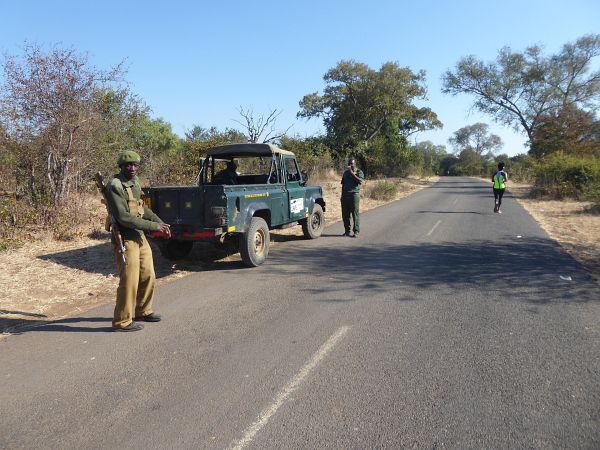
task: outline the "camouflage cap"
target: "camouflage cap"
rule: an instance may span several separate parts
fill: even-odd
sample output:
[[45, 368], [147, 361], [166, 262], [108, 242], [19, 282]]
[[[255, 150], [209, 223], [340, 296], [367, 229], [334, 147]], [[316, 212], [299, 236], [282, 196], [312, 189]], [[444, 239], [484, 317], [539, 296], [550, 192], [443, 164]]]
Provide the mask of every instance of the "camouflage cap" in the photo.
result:
[[135, 152], [130, 150], [125, 150], [127, 151], [123, 151], [119, 154], [117, 162], [118, 166], [121, 166], [128, 163], [140, 163], [141, 159], [140, 155], [139, 154]]

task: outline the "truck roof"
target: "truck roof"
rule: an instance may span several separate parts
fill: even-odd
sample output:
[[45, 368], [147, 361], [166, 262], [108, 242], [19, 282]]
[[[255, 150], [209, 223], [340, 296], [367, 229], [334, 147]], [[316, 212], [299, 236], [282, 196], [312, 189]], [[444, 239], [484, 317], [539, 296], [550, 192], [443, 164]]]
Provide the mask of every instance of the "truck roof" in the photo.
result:
[[219, 146], [211, 148], [207, 151], [207, 156], [230, 156], [234, 157], [241, 156], [269, 156], [273, 154], [295, 155], [291, 152], [280, 148], [271, 144], [249, 144], [231, 144]]

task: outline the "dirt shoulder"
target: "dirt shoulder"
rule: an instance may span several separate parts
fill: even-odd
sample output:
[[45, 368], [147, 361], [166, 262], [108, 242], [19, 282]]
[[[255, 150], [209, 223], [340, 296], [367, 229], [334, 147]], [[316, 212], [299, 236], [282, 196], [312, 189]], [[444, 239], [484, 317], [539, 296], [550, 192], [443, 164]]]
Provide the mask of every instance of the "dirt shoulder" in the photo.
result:
[[[97, 231], [104, 220], [104, 207], [97, 196], [89, 202], [94, 211], [92, 218], [77, 235], [81, 236], [67, 243], [46, 238], [41, 238], [20, 248], [0, 253], [0, 265], [4, 270], [0, 271], [0, 333], [10, 333], [29, 325], [49, 322], [80, 313], [98, 305], [112, 303], [118, 283], [118, 276], [108, 233]], [[155, 269], [159, 285], [198, 271], [212, 270], [215, 263], [201, 261], [200, 257], [207, 248], [196, 245], [189, 259], [174, 264], [161, 256], [158, 250], [154, 249]], [[327, 225], [339, 221], [341, 216], [339, 176], [331, 174], [329, 178], [315, 182], [323, 187], [326, 204], [325, 218]], [[405, 197], [432, 184], [436, 179], [409, 179], [392, 180], [398, 187], [398, 194], [394, 200]], [[271, 232], [273, 245], [302, 235], [301, 226]], [[365, 195], [361, 202], [361, 210], [365, 211], [392, 201], [374, 200]], [[220, 262], [239, 261], [239, 254], [214, 255]], [[374, 185], [377, 181], [368, 181], [364, 191], [368, 193], [369, 185]], [[92, 235], [96, 238], [85, 237]]]
[[560, 200], [555, 200], [544, 198], [536, 198], [531, 196], [531, 186], [526, 184], [511, 183], [508, 188], [508, 192], [515, 197], [520, 204], [528, 211], [553, 240], [557, 241], [573, 258], [580, 262], [587, 271], [596, 281], [600, 283], [600, 211], [593, 203], [566, 199]]

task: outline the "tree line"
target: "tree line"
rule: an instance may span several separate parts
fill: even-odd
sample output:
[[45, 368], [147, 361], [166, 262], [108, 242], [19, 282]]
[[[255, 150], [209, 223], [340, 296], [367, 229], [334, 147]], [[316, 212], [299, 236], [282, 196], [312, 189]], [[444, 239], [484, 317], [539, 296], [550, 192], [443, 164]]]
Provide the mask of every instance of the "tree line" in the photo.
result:
[[[529, 152], [511, 158], [501, 153], [503, 142], [483, 123], [469, 124], [455, 131], [449, 141], [450, 151], [443, 145], [416, 141], [419, 132], [443, 127], [436, 113], [426, 106], [427, 90], [425, 71], [415, 72], [394, 62], [385, 62], [378, 70], [352, 60], [341, 61], [323, 75], [323, 91], [309, 93], [299, 100], [298, 119], [321, 119], [324, 131], [320, 136], [296, 137], [276, 128], [277, 109], [260, 116], [249, 107], [239, 107], [238, 129], [195, 126], [179, 138], [166, 120], [152, 117], [150, 107], [128, 88], [122, 63], [105, 70], [93, 66], [87, 55], [70, 48], [53, 47], [47, 51], [36, 45], [26, 45], [21, 55], [4, 55], [3, 78], [0, 88], [0, 193], [0, 221], [4, 225], [43, 216], [49, 221], [60, 220], [60, 213], [68, 199], [91, 188], [90, 179], [97, 169], [112, 174], [117, 153], [123, 149], [135, 149], [144, 158], [147, 183], [190, 183], [196, 176], [199, 158], [213, 145], [246, 142], [272, 142], [295, 152], [308, 170], [341, 167], [348, 154], [356, 157], [369, 177], [402, 177], [410, 174], [489, 175], [498, 159], [503, 159], [512, 173], [546, 187], [567, 186], [556, 195], [591, 195], [600, 192], [600, 123], [595, 114], [600, 96], [600, 70], [593, 69], [600, 51], [600, 35], [587, 35], [564, 45], [558, 53], [546, 56], [539, 45], [516, 52], [507, 47], [499, 50], [496, 60], [489, 63], [467, 55], [442, 76], [444, 94], [471, 96], [473, 108], [487, 115], [492, 121], [522, 131], [528, 138]], [[26, 204], [29, 214], [15, 214], [15, 209]]]

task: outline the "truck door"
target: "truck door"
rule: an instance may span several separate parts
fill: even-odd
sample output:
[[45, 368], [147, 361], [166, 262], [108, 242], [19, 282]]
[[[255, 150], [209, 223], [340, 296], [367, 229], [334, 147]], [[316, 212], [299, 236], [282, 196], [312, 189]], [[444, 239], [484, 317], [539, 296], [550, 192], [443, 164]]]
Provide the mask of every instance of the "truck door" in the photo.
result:
[[285, 180], [282, 175], [283, 171], [279, 155], [273, 155], [269, 172], [269, 177], [267, 182], [269, 186], [269, 201], [271, 209], [271, 224], [274, 226], [285, 224], [289, 222], [289, 203]]
[[290, 221], [300, 220], [305, 218], [305, 209], [306, 207], [304, 197], [304, 188], [300, 185], [301, 179], [301, 175], [295, 158], [290, 156], [284, 155], [284, 173], [286, 185], [288, 203], [289, 207]]

